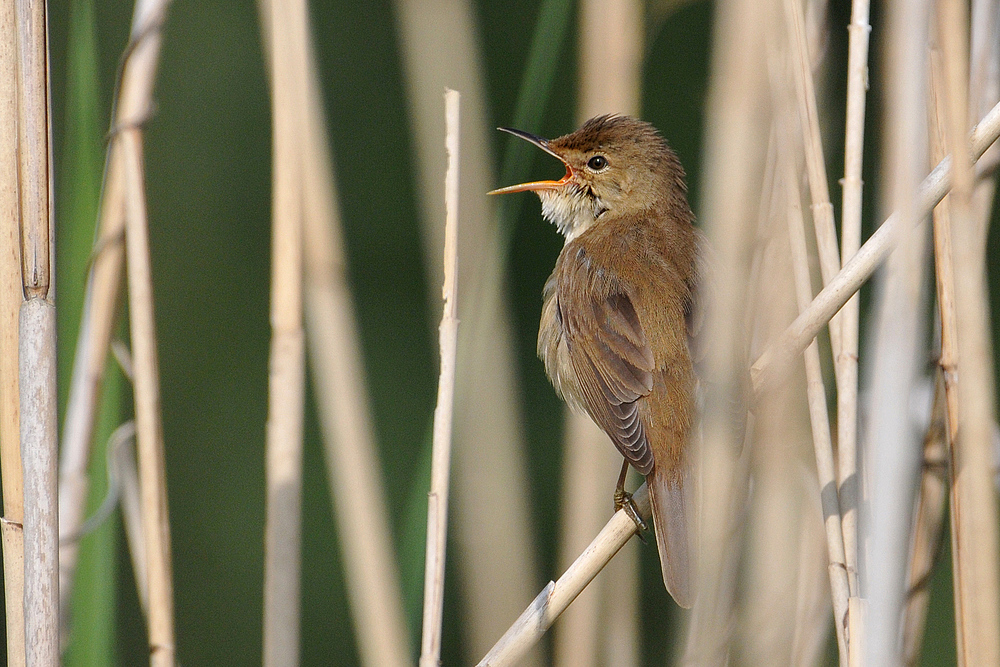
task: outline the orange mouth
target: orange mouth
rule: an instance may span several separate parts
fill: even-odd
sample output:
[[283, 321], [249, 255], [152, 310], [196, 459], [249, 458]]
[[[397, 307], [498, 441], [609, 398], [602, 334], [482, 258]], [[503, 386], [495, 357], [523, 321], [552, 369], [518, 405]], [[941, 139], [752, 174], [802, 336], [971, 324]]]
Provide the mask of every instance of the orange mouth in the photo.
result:
[[555, 188], [565, 185], [573, 176], [573, 171], [567, 162], [549, 147], [547, 140], [523, 131], [502, 127], [498, 130], [506, 132], [525, 140], [560, 160], [566, 167], [566, 173], [559, 181], [549, 180], [536, 181], [509, 186], [491, 191], [487, 194], [493, 195], [529, 191], [535, 191]]

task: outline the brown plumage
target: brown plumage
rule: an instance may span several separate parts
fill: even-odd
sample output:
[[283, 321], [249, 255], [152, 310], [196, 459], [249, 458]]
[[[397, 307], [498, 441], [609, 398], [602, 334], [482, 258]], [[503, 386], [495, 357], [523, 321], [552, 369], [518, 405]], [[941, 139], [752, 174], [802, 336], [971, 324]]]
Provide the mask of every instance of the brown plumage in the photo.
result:
[[690, 530], [688, 439], [692, 428], [694, 380], [686, 323], [691, 311], [696, 274], [697, 240], [680, 161], [651, 124], [625, 116], [602, 116], [589, 120], [576, 132], [548, 141], [523, 132], [501, 128], [532, 143], [561, 160], [568, 171], [560, 181], [541, 181], [502, 188], [494, 194], [533, 190], [541, 198], [543, 215], [556, 225], [567, 241], [543, 290], [543, 306], [537, 350], [559, 395], [573, 407], [587, 412], [635, 469], [647, 477], [652, 503], [654, 524], [665, 586], [680, 606], [690, 607], [693, 601]]

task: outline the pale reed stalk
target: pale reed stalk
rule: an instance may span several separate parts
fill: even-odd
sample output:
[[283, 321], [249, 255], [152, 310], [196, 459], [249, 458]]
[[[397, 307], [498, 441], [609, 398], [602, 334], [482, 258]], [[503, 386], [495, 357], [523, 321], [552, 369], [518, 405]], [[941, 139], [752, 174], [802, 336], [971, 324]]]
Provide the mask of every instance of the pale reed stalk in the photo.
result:
[[866, 361], [871, 382], [865, 440], [865, 499], [859, 543], [866, 556], [860, 582], [869, 606], [864, 632], [864, 659], [869, 665], [891, 665], [900, 662], [899, 628], [905, 596], [904, 585], [916, 485], [919, 476], [922, 448], [910, 414], [910, 398], [923, 370], [926, 343], [923, 332], [927, 305], [925, 268], [929, 226], [917, 224], [927, 212], [916, 204], [920, 178], [926, 159], [926, 41], [930, 3], [913, 2], [891, 6], [887, 23], [887, 55], [881, 80], [887, 92], [882, 124], [888, 131], [883, 135], [881, 200], [883, 209], [895, 210], [906, 228], [914, 230], [902, 238], [878, 279], [871, 351]]
[[944, 122], [946, 143], [953, 157], [954, 187], [949, 197], [952, 224], [955, 310], [959, 368], [957, 430], [952, 446], [951, 510], [956, 632], [959, 665], [1000, 665], [1000, 542], [992, 440], [994, 395], [987, 295], [985, 245], [972, 209], [974, 173], [967, 142], [969, 97], [968, 80], [968, 8], [963, 2], [948, 0], [937, 4], [944, 66]]
[[[782, 369], [803, 350], [830, 318], [867, 280], [886, 257], [897, 245], [903, 232], [913, 229], [914, 221], [905, 222], [897, 212], [887, 218], [836, 276], [813, 300], [810, 304], [757, 359], [750, 368], [754, 393], [759, 393], [781, 376]], [[945, 196], [951, 187], [951, 156], [940, 162], [916, 189], [913, 210], [916, 219], [922, 218]], [[971, 138], [972, 156], [977, 161], [1000, 135], [1000, 103], [991, 109], [973, 130]]]
[[[807, 393], [817, 471], [826, 535], [829, 580], [833, 605], [834, 622], [840, 657], [840, 665], [844, 667], [848, 664], [847, 627], [849, 588], [845, 561], [840, 509], [837, 491], [834, 460], [826, 393], [822, 377], [818, 344], [815, 338], [805, 350], [805, 362]], [[784, 186], [788, 199], [788, 226], [797, 302], [800, 311], [807, 307], [813, 295], [809, 271], [807, 250], [796, 174], [791, 160], [785, 160]]]
[[20, 377], [19, 381], [21, 416], [20, 430], [24, 478], [24, 599], [26, 665], [40, 667], [59, 664], [58, 619], [58, 551], [57, 480], [55, 308], [51, 302], [41, 297], [23, 302], [20, 314]]
[[[464, 598], [475, 602], [466, 607], [466, 636], [474, 654], [484, 653], [532, 595], [531, 582], [538, 580], [531, 525], [522, 420], [518, 410], [516, 366], [511, 325], [504, 295], [505, 247], [496, 224], [495, 207], [483, 194], [496, 186], [486, 100], [473, 3], [468, 0], [447, 0], [429, 3], [416, 0], [397, 0], [395, 5], [411, 122], [416, 146], [416, 170], [429, 285], [435, 286], [430, 295], [435, 313], [438, 301], [437, 286], [443, 283], [439, 260], [444, 249], [440, 221], [446, 217], [440, 191], [445, 165], [441, 90], [445, 87], [463, 91], [461, 141], [464, 166], [460, 175], [459, 204], [465, 222], [457, 251], [466, 269], [459, 278], [459, 290], [463, 295], [457, 366], [451, 514], [458, 574]], [[525, 665], [541, 665], [541, 656], [530, 656]]]
[[[349, 286], [341, 232], [342, 226], [323, 109], [320, 80], [313, 50], [307, 47], [308, 74], [305, 124], [300, 135], [303, 164], [305, 300], [306, 336], [324, 446], [326, 466], [358, 649], [364, 665], [399, 667], [410, 662], [409, 647], [389, 519], [367, 393], [359, 335]], [[262, 12], [265, 41], [270, 39], [268, 12]], [[355, 500], [364, 497], [363, 507]]]
[[459, 169], [459, 115], [460, 97], [457, 91], [449, 90], [445, 92], [446, 143], [448, 163], [445, 179], [446, 218], [445, 222], [443, 299], [444, 303], [439, 339], [441, 362], [437, 404], [434, 417], [430, 491], [428, 495], [428, 507], [424, 591], [424, 603], [420, 667], [437, 667], [440, 662], [444, 591], [451, 443], [458, 332], [457, 306]]
[[744, 338], [746, 288], [750, 267], [753, 228], [757, 210], [770, 120], [764, 44], [777, 16], [777, 3], [734, 0], [718, 4], [713, 37], [715, 48], [712, 58], [706, 129], [704, 190], [701, 216], [716, 260], [714, 303], [710, 304], [706, 326], [709, 353], [706, 360], [703, 440], [695, 455], [701, 478], [697, 591], [684, 663], [702, 665], [725, 664], [731, 637], [734, 585], [739, 538], [736, 508], [744, 505], [746, 488], [745, 462], [740, 457], [745, 419], [745, 401], [740, 379], [745, 376], [747, 342]]
[[17, 73], [17, 135], [21, 276], [24, 299], [20, 306], [18, 359], [19, 367], [19, 430], [23, 472], [24, 514], [23, 522], [24, 556], [24, 637], [27, 667], [57, 665], [59, 653], [58, 624], [58, 546], [56, 352], [53, 258], [51, 138], [46, 3], [19, 0], [14, 3]]
[[[409, 663], [409, 646], [385, 494], [367, 394], [360, 340], [349, 286], [333, 162], [327, 134], [319, 72], [309, 30], [298, 29], [306, 53], [300, 55], [307, 74], [300, 104], [304, 114], [299, 134], [302, 168], [304, 283], [306, 337], [321, 429], [329, 484], [358, 649], [363, 665], [398, 667]], [[260, 1], [261, 27], [265, 44], [272, 44], [270, 1]], [[362, 507], [355, 500], [366, 498]]]
[[[846, 563], [851, 594], [857, 597], [857, 526], [859, 491], [857, 463], [858, 399], [858, 370], [860, 299], [856, 294], [848, 300], [841, 311], [841, 357], [838, 361], [837, 402], [838, 482]], [[865, 111], [868, 82], [868, 48], [871, 29], [869, 22], [869, 0], [853, 0], [849, 27], [846, 115], [845, 125], [844, 176], [842, 180], [841, 263], [845, 266], [855, 255], [861, 246], [862, 180]], [[859, 649], [855, 638], [851, 635], [849, 650]]]
[[[931, 420], [924, 438], [922, 468], [918, 500], [915, 510], [906, 587], [907, 591], [902, 623], [902, 650], [903, 664], [912, 667], [919, 666], [931, 593], [931, 579], [940, 551], [942, 525], [945, 513], [945, 503], [948, 492], [948, 428], [946, 415], [944, 385], [939, 371], [936, 378]], [[935, 245], [938, 236], [935, 232]]]
[[[812, 203], [811, 207], [823, 284], [827, 284], [840, 268], [832, 207], [830, 203], [817, 108], [809, 56], [805, 36], [806, 28], [799, 3], [795, 0], [784, 0], [792, 69], [808, 180]], [[849, 582], [842, 528], [842, 511], [836, 477], [827, 477], [834, 474], [834, 460], [825, 390], [822, 380], [818, 346], [814, 338], [805, 352], [808, 397], [827, 539], [829, 574], [841, 665], [846, 665], [849, 658], [847, 642]], [[800, 313], [807, 308], [812, 297], [805, 243], [798, 226], [790, 220], [790, 234], [798, 304]], [[838, 315], [830, 320], [830, 334], [836, 382], [839, 389], [843, 378], [850, 378], [850, 370], [844, 370], [845, 357], [842, 352], [842, 326]], [[785, 174], [792, 217], [801, 216], [795, 171]], [[792, 169], [792, 163], [786, 159], [786, 169]]]
[[[129, 41], [124, 57], [113, 111], [111, 140], [107, 153], [97, 241], [87, 282], [62, 433], [59, 490], [60, 536], [76, 535], [83, 521], [88, 490], [87, 471], [93, 432], [111, 337], [118, 315], [118, 301], [124, 263], [125, 203], [124, 156], [116, 129], [140, 126], [149, 116], [162, 39], [161, 31], [170, 0], [136, 0]], [[60, 598], [62, 607], [68, 609], [79, 544], [73, 540], [64, 540], [60, 547]]]
[[[24, 496], [19, 427], [19, 391], [18, 318], [23, 296], [21, 273], [18, 176], [18, 154], [15, 150], [0, 151], [0, 471], [3, 493], [3, 517], [0, 521], [0, 538], [3, 548], [7, 664], [13, 667], [24, 667], [25, 661], [24, 620], [24, 543], [23, 538]], [[10, 2], [0, 3], [0, 118], [13, 119], [17, 114], [17, 73], [14, 4]], [[17, 123], [0, 121], [0, 146], [17, 146]]]
[[[830, 584], [826, 566], [822, 511], [816, 477], [808, 471], [816, 466], [809, 448], [808, 411], [801, 371], [755, 403], [753, 429], [746, 447], [754, 491], [744, 511], [745, 538], [735, 537], [732, 550], [743, 554], [732, 654], [747, 664], [813, 664], [819, 647], [826, 644], [830, 623]], [[753, 340], [766, 340], [780, 329], [795, 313], [789, 233], [790, 216], [796, 218], [800, 237], [803, 233], [797, 176], [790, 179], [795, 191], [788, 190], [788, 169], [798, 169], [795, 159], [803, 150], [787, 56], [777, 48], [768, 51], [775, 115], [771, 129], [767, 166], [760, 193], [754, 277], [748, 284], [752, 299], [747, 306]], [[774, 624], [776, 608], [790, 611], [789, 623]]]
[[[940, 320], [940, 350], [930, 424], [924, 438], [922, 473], [912, 532], [907, 580], [907, 598], [902, 625], [903, 659], [907, 665], [918, 665], [930, 595], [930, 578], [939, 550], [941, 526], [944, 517], [950, 450], [957, 433], [958, 420], [957, 365], [958, 358], [954, 296], [954, 269], [952, 261], [952, 239], [949, 196], [944, 198], [933, 210], [933, 234], [937, 306], [937, 315]], [[931, 161], [938, 161], [945, 155], [946, 149], [941, 87], [943, 80], [939, 51], [933, 48], [929, 54], [929, 83], [928, 108]]]
[[[789, 54], [793, 76], [804, 150], [806, 170], [811, 198], [811, 210], [815, 230], [821, 275], [825, 286], [840, 270], [840, 263], [833, 210], [829, 194], [824, 156], [820, 132], [820, 125], [808, 46], [806, 42], [806, 27], [802, 13], [801, 0], [784, 0], [784, 11], [788, 34]], [[839, 317], [835, 315], [829, 322], [831, 344], [835, 362], [840, 358], [842, 333]], [[840, 370], [839, 365], [835, 363], [835, 371], [839, 376]]]
[[[558, 617], [637, 531], [636, 525], [623, 509], [616, 512], [595, 538], [556, 582], [549, 582], [503, 636], [478, 663], [478, 667], [498, 667], [517, 664], [540, 639]], [[648, 522], [651, 518], [648, 490], [644, 483], [632, 496], [640, 515]]]
[[263, 664], [268, 667], [294, 667], [299, 661], [300, 624], [301, 516], [304, 381], [303, 282], [303, 170], [300, 135], [305, 124], [307, 11], [304, 2], [274, 0], [263, 4], [269, 30], [266, 46], [270, 70], [272, 125], [272, 194], [271, 335], [268, 390], [268, 414], [266, 440], [266, 490]]
[[175, 664], [175, 654], [173, 589], [164, 438], [162, 423], [151, 264], [144, 176], [144, 164], [141, 128], [134, 126], [122, 129], [119, 139], [124, 160], [125, 184], [126, 250], [128, 273], [129, 314], [133, 362], [137, 452], [149, 601], [147, 614], [150, 663], [153, 667], [170, 667]]

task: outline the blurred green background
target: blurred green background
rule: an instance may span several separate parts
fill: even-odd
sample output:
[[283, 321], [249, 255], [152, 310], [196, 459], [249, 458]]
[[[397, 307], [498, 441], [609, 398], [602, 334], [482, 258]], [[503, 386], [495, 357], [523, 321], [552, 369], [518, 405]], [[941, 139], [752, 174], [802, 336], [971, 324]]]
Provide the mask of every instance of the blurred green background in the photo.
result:
[[[260, 663], [263, 560], [264, 448], [269, 328], [270, 111], [255, 2], [224, 0], [174, 0], [165, 31], [155, 110], [146, 135], [148, 188], [174, 560], [178, 659], [183, 665], [251, 665]], [[314, 0], [310, 4], [338, 178], [350, 274], [396, 542], [420, 539], [417, 562], [400, 564], [415, 645], [421, 591], [423, 515], [410, 507], [427, 489], [421, 462], [436, 395], [436, 313], [431, 313], [420, 234], [413, 148], [393, 3]], [[115, 74], [128, 34], [133, 4], [120, 0], [50, 0], [49, 9], [60, 256], [59, 289], [61, 354], [68, 363], [93, 229]], [[562, 243], [553, 228], [541, 220], [536, 199], [523, 195], [512, 204], [517, 213], [507, 265], [508, 302], [516, 329], [518, 373], [543, 582], [555, 576], [562, 409], [534, 353], [541, 289]], [[698, 211], [698, 183], [711, 28], [711, 3], [686, 2], [664, 12], [665, 2], [649, 6], [642, 114], [662, 131], [688, 169], [694, 210]], [[308, 406], [303, 530], [302, 665], [358, 665], [314, 409]], [[95, 628], [96, 644], [72, 643], [67, 664], [145, 664], [144, 628], [117, 515], [92, 541], [91, 584], [76, 591], [96, 605], [85, 625]], [[536, 1], [474, 2], [492, 125], [510, 125], [539, 9]], [[834, 104], [823, 110], [832, 194], [839, 210], [844, 69], [849, 2], [832, 2], [825, 91]], [[576, 116], [575, 9], [570, 2], [570, 31], [560, 48], [554, 84], [540, 125], [522, 128], [549, 137], [573, 130]], [[643, 551], [645, 664], [663, 664], [674, 617], [660, 578], [654, 547]], [[935, 584], [925, 665], [955, 664], [947, 552]], [[467, 664], [480, 658], [464, 651], [459, 632], [463, 600], [449, 587], [444, 664]], [[552, 176], [553, 164], [540, 158], [532, 175]], [[499, 164], [507, 140], [498, 133], [493, 148]], [[877, 124], [870, 110], [869, 141], [877, 140]], [[876, 88], [869, 108], [877, 110]]]

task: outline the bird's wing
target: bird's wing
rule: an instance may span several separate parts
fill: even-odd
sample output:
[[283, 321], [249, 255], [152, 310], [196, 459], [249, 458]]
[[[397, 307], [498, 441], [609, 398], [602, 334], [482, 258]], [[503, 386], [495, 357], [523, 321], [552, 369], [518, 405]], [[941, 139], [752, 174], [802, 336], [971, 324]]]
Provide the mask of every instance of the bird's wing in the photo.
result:
[[[586, 254], [574, 252], [565, 257], [562, 278], [577, 289], [559, 289], [558, 304], [569, 354], [588, 413], [611, 438], [620, 451], [639, 472], [646, 475], [652, 471], [653, 455], [647, 439], [646, 429], [640, 417], [637, 400], [652, 391], [655, 364], [652, 350], [631, 300], [623, 290], [614, 288], [605, 271], [596, 272]], [[579, 289], [586, 284], [591, 289]]]

